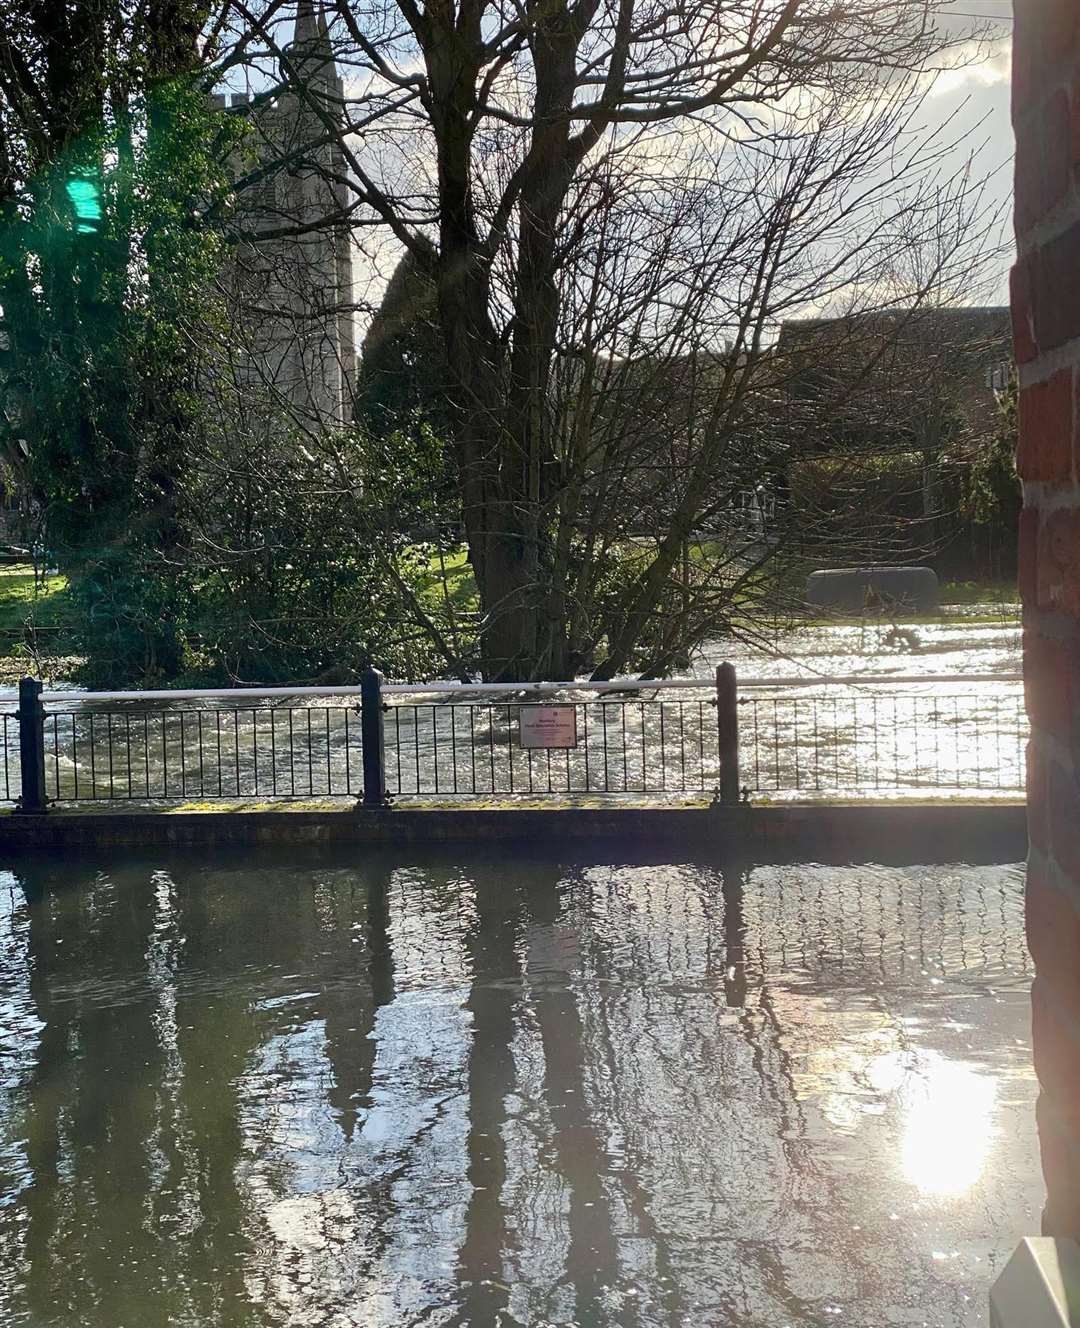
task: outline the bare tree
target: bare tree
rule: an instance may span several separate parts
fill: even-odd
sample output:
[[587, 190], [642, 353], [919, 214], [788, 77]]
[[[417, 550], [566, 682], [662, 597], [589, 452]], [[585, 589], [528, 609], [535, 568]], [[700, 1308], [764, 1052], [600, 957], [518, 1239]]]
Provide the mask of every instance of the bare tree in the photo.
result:
[[[429, 0], [222, 0], [203, 15], [198, 76], [205, 88], [246, 79], [250, 97], [228, 113], [248, 124], [247, 157], [228, 133], [218, 146], [230, 156], [230, 185], [192, 208], [192, 225], [223, 228], [234, 240], [243, 302], [282, 333], [279, 362], [267, 350], [265, 323], [242, 319], [223, 339], [305, 432], [342, 428], [346, 408], [321, 409], [318, 398], [346, 391], [353, 367], [340, 334], [328, 367], [317, 354], [285, 357], [301, 329], [279, 318], [296, 281], [340, 281], [349, 257], [336, 241], [330, 269], [298, 275], [290, 257], [321, 231], [351, 237], [353, 269], [362, 273], [405, 253], [433, 274], [449, 386], [465, 536], [481, 603], [477, 659], [420, 603], [410, 609], [452, 666], [506, 679], [665, 669], [762, 591], [784, 540], [748, 539], [731, 515], [765, 476], [782, 472], [790, 446], [775, 427], [786, 371], [772, 344], [784, 319], [841, 304], [849, 311], [941, 301], [986, 244], [978, 184], [949, 175], [950, 128], [919, 128], [935, 70], [970, 48], [971, 32], [945, 38], [934, 23], [938, 0], [669, 0]], [[321, 181], [319, 206], [292, 206], [276, 185], [297, 174]], [[375, 288], [318, 310], [324, 322], [376, 302]], [[289, 136], [267, 128], [286, 99], [296, 110]]]
[[[349, 222], [363, 242], [384, 233], [425, 262], [435, 241], [438, 310], [454, 392], [465, 529], [483, 613], [481, 664], [490, 677], [557, 676], [583, 666], [605, 676], [630, 668], [656, 668], [703, 633], [707, 613], [690, 614], [662, 645], [651, 626], [678, 583], [690, 603], [686, 553], [694, 531], [770, 463], [761, 411], [769, 400], [768, 347], [783, 317], [839, 299], [865, 307], [893, 298], [900, 254], [915, 245], [936, 258], [903, 293], [909, 306], [934, 297], [982, 241], [976, 185], [945, 178], [946, 133], [921, 134], [916, 125], [933, 69], [950, 55], [933, 22], [934, 0], [858, 1], [842, 10], [818, 0], [738, 0], [726, 4], [588, 0], [515, 6], [471, 0], [418, 7], [410, 0], [363, 7], [336, 0], [329, 29], [342, 71]], [[693, 380], [692, 428], [683, 419], [651, 458], [655, 487], [664, 488], [663, 526], [633, 548], [614, 584], [597, 552], [627, 545], [628, 505], [642, 500], [643, 453], [656, 433], [628, 428], [644, 379], [678, 362]], [[710, 581], [712, 621], [754, 571], [727, 547]], [[273, 53], [276, 12], [231, 1], [231, 13]], [[333, 134], [336, 107], [300, 86]]]

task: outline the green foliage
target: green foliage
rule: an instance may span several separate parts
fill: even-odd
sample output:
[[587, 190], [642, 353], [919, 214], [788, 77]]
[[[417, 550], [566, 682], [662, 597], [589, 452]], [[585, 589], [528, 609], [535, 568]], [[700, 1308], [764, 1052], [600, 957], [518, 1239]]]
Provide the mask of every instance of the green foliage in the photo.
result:
[[962, 504], [965, 515], [978, 524], [994, 527], [1004, 537], [1015, 538], [1023, 496], [1015, 462], [1018, 433], [1018, 382], [1014, 371], [1006, 388], [999, 398], [998, 426], [988, 437], [964, 475]]
[[276, 432], [262, 442], [232, 436], [190, 476], [193, 537], [190, 564], [196, 579], [187, 626], [201, 668], [212, 676], [277, 682], [351, 679], [371, 660], [400, 677], [419, 677], [445, 667], [424, 629], [423, 616], [438, 609], [429, 592], [431, 544], [409, 540], [408, 529], [428, 527], [436, 517], [429, 468], [436, 463], [442, 447], [427, 430], [374, 439], [355, 429], [314, 441]]
[[71, 602], [78, 610], [75, 649], [88, 659], [88, 677], [100, 685], [156, 680], [176, 674], [184, 654], [179, 628], [189, 587], [177, 555], [182, 521], [177, 490], [191, 440], [200, 430], [200, 374], [206, 363], [216, 314], [211, 286], [223, 252], [219, 235], [192, 223], [195, 202], [213, 193], [223, 179], [207, 148], [224, 128], [200, 90], [180, 80], [158, 85], [88, 131], [25, 180], [0, 224], [0, 294], [13, 371], [7, 376], [7, 428], [28, 440], [27, 484], [41, 511], [43, 535], [51, 559], [71, 578]]
[[92, 687], [109, 687], [133, 679], [147, 684], [162, 683], [178, 675], [185, 652], [179, 622], [185, 597], [175, 578], [175, 569], [170, 569], [154, 551], [132, 545], [96, 551], [85, 574], [72, 579], [69, 594], [76, 647], [86, 660], [79, 679]]
[[[356, 386], [354, 420], [373, 438], [418, 441], [424, 453], [422, 472], [437, 500], [439, 524], [446, 530], [460, 523], [460, 484], [453, 440], [459, 421], [442, 332], [437, 316], [435, 272], [437, 257], [434, 247], [421, 237], [415, 237], [425, 260], [409, 252], [400, 260], [364, 340]], [[440, 442], [436, 450], [431, 447], [432, 439]], [[428, 442], [420, 441], [426, 430]]]

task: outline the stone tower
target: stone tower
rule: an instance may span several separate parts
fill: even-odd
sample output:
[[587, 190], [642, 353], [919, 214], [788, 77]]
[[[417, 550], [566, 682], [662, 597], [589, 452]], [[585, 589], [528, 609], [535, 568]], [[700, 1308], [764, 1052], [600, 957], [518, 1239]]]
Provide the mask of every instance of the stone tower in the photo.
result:
[[[280, 71], [287, 90], [274, 97], [250, 103], [250, 134], [233, 167], [238, 177], [256, 178], [239, 193], [239, 227], [243, 238], [236, 251], [230, 280], [237, 305], [235, 362], [240, 383], [270, 394], [307, 428], [318, 430], [349, 422], [355, 372], [351, 241], [344, 217], [349, 204], [346, 159], [336, 132], [345, 120], [342, 80], [337, 73], [326, 16], [313, 0], [298, 0], [293, 40], [284, 50]], [[231, 106], [243, 113], [250, 100], [246, 95], [232, 95]]]

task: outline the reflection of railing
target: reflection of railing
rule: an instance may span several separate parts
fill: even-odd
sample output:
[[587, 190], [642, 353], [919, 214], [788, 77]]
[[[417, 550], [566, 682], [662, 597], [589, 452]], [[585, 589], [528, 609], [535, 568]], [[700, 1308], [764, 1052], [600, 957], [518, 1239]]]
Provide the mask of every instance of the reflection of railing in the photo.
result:
[[434, 796], [707, 795], [728, 804], [750, 796], [842, 796], [919, 791], [1018, 792], [1023, 788], [1026, 723], [1017, 675], [757, 679], [736, 681], [734, 668], [722, 664], [714, 678], [545, 684], [387, 684], [371, 669], [359, 687], [96, 693], [46, 692], [32, 679], [21, 685], [19, 712], [3, 714], [4, 761], [0, 797], [30, 811], [65, 802], [357, 798], [374, 807], [394, 797]]

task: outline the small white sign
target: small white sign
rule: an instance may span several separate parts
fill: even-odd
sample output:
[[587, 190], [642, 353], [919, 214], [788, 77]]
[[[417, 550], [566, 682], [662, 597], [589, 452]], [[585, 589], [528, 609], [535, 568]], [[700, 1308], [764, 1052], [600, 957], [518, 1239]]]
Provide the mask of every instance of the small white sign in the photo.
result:
[[528, 705], [519, 707], [519, 736], [520, 746], [527, 749], [574, 748], [577, 744], [576, 721], [576, 707], [572, 705]]

